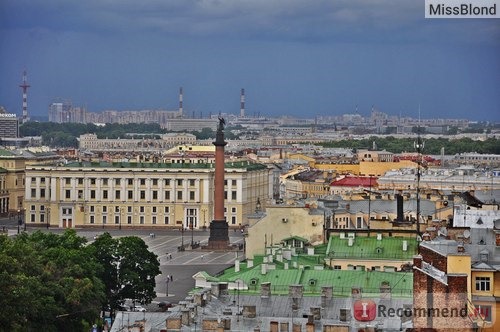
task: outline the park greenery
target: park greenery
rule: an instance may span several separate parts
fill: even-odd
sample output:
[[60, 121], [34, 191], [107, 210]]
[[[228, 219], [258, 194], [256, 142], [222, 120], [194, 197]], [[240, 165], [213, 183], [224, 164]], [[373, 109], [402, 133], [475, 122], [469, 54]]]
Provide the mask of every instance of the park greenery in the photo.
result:
[[[20, 132], [22, 136], [41, 136], [43, 144], [54, 148], [69, 147], [78, 148], [78, 137], [83, 134], [88, 133], [96, 134], [98, 138], [108, 138], [112, 139], [123, 138], [159, 138], [168, 131], [161, 128], [159, 124], [147, 124], [143, 123], [133, 124], [107, 124], [100, 126], [93, 124], [87, 124], [67, 123], [61, 124], [50, 122], [28, 122], [20, 126]], [[449, 135], [444, 135], [438, 138], [425, 139], [424, 154], [439, 155], [443, 147], [445, 154], [451, 155], [461, 153], [474, 152], [488, 154], [500, 154], [500, 145], [498, 139], [492, 138], [482, 141], [465, 138], [459, 138]], [[415, 138], [396, 138], [387, 134], [386, 136], [374, 136], [367, 139], [347, 139], [328, 142], [320, 145], [327, 147], [358, 149], [371, 149], [375, 143], [378, 150], [384, 150], [394, 153], [415, 152], [414, 146]], [[200, 131], [191, 132], [199, 140], [215, 138], [215, 131], [209, 128], [204, 128]], [[242, 126], [234, 127], [226, 127], [225, 134], [225, 139], [237, 139], [237, 135], [230, 132], [240, 130]], [[483, 127], [476, 128], [472, 125], [469, 132], [486, 131]], [[425, 127], [415, 128], [415, 132], [425, 133]], [[449, 134], [456, 134], [457, 128], [453, 129]]]
[[[425, 139], [423, 153], [429, 155], [437, 155], [441, 154], [441, 149], [444, 148], [444, 153], [448, 155], [452, 155], [461, 153], [472, 152], [487, 154], [500, 154], [500, 143], [498, 139], [494, 138], [489, 138], [483, 141], [474, 140], [467, 138], [454, 139], [454, 138], [439, 137], [435, 138]], [[392, 136], [376, 136], [365, 139], [349, 139], [324, 143], [320, 145], [330, 148], [346, 148], [359, 150], [360, 149], [372, 149], [375, 144], [377, 150], [385, 150], [394, 153], [416, 152], [415, 145], [416, 138], [396, 138]]]
[[74, 230], [68, 230], [60, 235], [38, 231], [31, 234], [23, 233], [13, 239], [4, 235], [0, 236], [0, 305], [0, 326], [6, 331], [89, 331], [93, 324], [102, 325], [101, 313], [106, 312], [112, 315], [128, 298], [142, 304], [149, 303], [156, 295], [154, 291], [156, 275], [160, 274], [159, 265], [156, 255], [150, 252], [142, 239], [132, 236], [112, 238], [107, 232], [100, 236], [92, 244], [88, 244], [85, 238], [78, 236]]

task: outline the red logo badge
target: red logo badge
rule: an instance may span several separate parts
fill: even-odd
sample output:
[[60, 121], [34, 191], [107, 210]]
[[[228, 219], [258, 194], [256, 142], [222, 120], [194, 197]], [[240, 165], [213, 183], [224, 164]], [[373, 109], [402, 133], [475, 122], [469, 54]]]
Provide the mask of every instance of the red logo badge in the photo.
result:
[[353, 314], [354, 318], [358, 321], [373, 321], [376, 317], [376, 304], [373, 300], [365, 299], [359, 299], [354, 302], [353, 307]]

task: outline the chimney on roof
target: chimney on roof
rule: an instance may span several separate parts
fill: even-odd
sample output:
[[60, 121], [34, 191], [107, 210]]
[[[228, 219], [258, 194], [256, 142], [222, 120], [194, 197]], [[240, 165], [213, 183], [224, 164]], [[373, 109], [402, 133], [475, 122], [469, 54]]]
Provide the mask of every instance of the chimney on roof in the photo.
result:
[[325, 308], [326, 307], [330, 305], [333, 298], [333, 286], [322, 286], [321, 289], [321, 307]]
[[261, 283], [261, 298], [269, 298], [271, 295], [271, 282], [263, 282], [265, 283]]

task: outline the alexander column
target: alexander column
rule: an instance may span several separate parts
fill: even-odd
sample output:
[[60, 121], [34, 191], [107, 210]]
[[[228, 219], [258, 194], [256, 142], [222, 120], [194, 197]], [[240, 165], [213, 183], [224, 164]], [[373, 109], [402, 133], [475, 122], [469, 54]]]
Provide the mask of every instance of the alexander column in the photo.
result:
[[227, 143], [224, 140], [224, 132], [225, 120], [221, 117], [219, 117], [219, 122], [216, 134], [216, 140], [212, 143], [216, 146], [215, 159], [214, 195], [214, 218], [210, 225], [210, 234], [207, 249], [228, 249], [229, 247], [228, 225], [224, 213], [224, 180], [225, 174], [224, 165], [225, 161], [224, 148]]

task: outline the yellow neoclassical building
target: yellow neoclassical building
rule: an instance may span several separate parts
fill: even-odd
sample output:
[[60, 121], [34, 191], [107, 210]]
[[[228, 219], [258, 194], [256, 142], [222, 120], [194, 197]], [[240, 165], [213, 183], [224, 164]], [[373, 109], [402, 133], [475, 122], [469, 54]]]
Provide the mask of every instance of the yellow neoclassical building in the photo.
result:
[[[72, 228], [77, 227], [128, 228], [192, 228], [197, 229], [208, 227], [213, 217], [213, 190], [214, 164], [201, 160], [183, 163], [92, 162], [77, 162], [54, 166], [42, 165], [26, 165], [25, 208], [25, 218], [28, 226]], [[247, 224], [247, 216], [255, 207], [258, 199], [265, 201], [270, 195], [270, 173], [265, 165], [250, 162], [246, 160], [236, 160], [225, 164], [225, 203], [226, 219], [230, 227], [240, 227]]]

